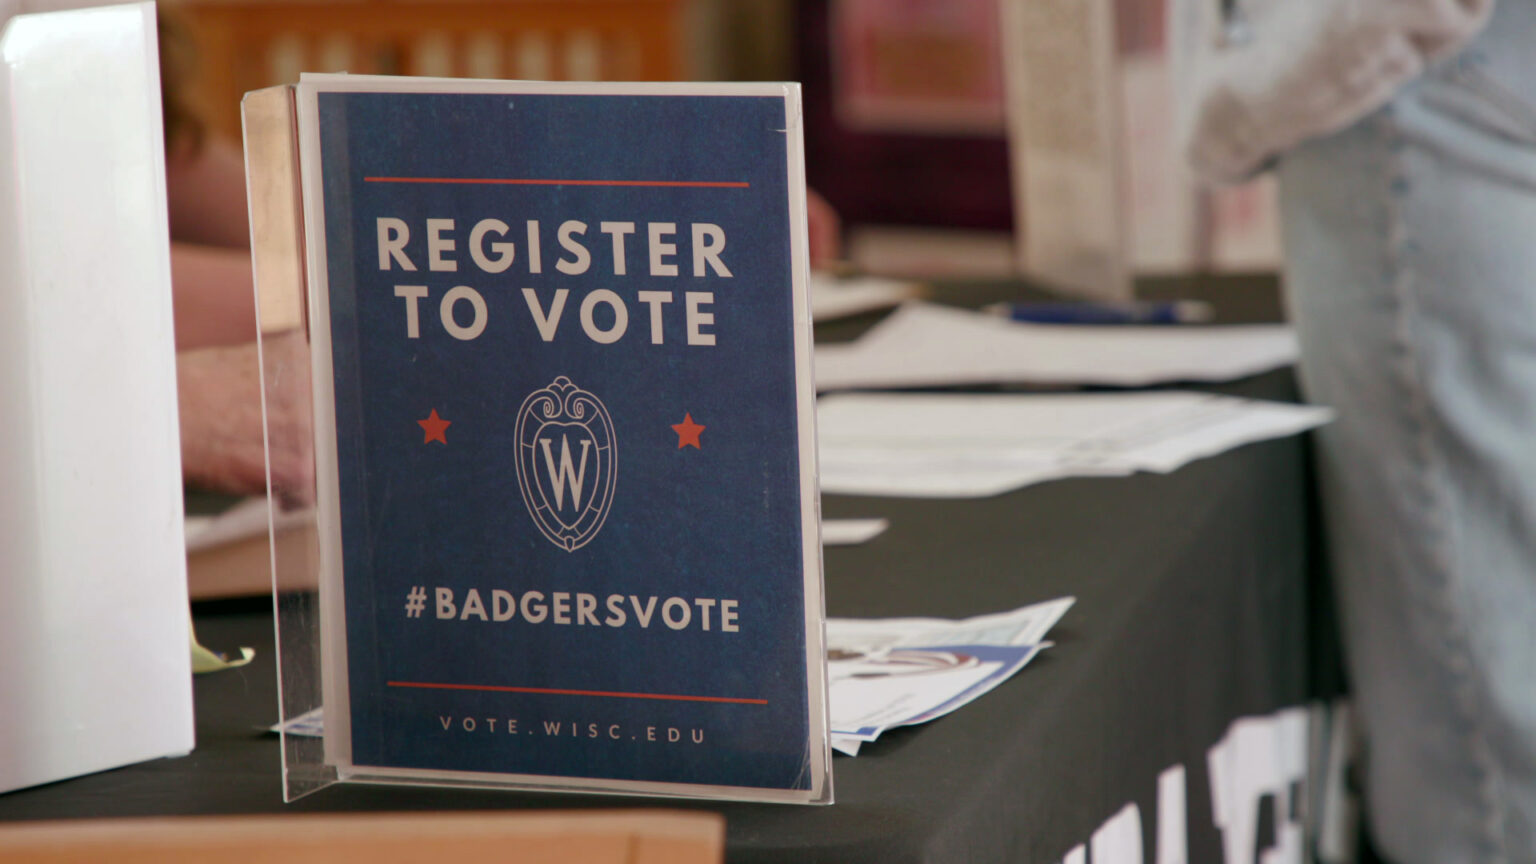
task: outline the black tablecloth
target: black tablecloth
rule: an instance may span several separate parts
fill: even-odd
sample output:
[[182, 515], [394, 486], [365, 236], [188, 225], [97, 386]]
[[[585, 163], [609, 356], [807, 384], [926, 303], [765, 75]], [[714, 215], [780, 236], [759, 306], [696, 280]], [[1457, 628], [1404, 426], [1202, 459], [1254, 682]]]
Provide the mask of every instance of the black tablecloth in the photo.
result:
[[[1050, 636], [1057, 643], [1007, 683], [960, 711], [924, 726], [888, 732], [858, 757], [834, 760], [835, 805], [828, 807], [678, 802], [727, 815], [729, 861], [861, 862], [1056, 861], [1130, 801], [1140, 806], [1148, 862], [1153, 859], [1157, 774], [1174, 763], [1186, 765], [1190, 861], [1220, 861], [1219, 835], [1213, 825], [1206, 755], [1235, 719], [1304, 703], [1315, 688], [1309, 673], [1309, 610], [1315, 589], [1304, 437], [1253, 444], [1164, 475], [1056, 481], [988, 499], [948, 501], [826, 497], [826, 517], [888, 517], [890, 530], [866, 545], [825, 550], [828, 614], [843, 616], [968, 616], [1073, 594], [1079, 600]], [[261, 729], [276, 718], [270, 607], [259, 600], [200, 605], [195, 614], [201, 640], [218, 649], [255, 645], [259, 658], [247, 668], [199, 678], [196, 683], [198, 746], [195, 753], [0, 796], [0, 820], [227, 813], [636, 806], [636, 799], [338, 784], [287, 806], [282, 802], [277, 738]], [[1295, 398], [1292, 377], [1283, 370], [1217, 389], [1268, 398]]]

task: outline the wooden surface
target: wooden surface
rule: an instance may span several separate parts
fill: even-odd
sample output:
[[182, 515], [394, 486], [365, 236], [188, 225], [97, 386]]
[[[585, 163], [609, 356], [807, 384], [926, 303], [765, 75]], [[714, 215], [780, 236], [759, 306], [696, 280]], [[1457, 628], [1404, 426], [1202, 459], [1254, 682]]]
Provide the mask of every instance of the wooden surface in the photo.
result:
[[427, 861], [495, 861], [516, 864], [711, 864], [723, 858], [724, 820], [718, 814], [628, 810], [622, 813], [472, 813], [199, 817], [18, 824], [0, 830], [0, 859], [13, 864], [56, 864], [109, 861], [124, 864], [315, 864], [319, 862], [364, 861], [374, 864]]

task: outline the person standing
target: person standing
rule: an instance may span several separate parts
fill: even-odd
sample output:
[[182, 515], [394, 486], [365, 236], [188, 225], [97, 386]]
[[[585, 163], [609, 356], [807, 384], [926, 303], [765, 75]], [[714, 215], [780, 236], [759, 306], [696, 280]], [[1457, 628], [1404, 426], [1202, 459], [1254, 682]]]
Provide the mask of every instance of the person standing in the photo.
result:
[[1339, 420], [1318, 433], [1319, 476], [1328, 544], [1342, 609], [1346, 659], [1364, 746], [1362, 775], [1369, 831], [1379, 854], [1396, 863], [1536, 861], [1536, 4], [1524, 0], [1270, 0], [1215, 9], [1203, 0], [1179, 0], [1173, 19], [1186, 153], [1198, 172], [1219, 181], [1239, 180], [1272, 166], [1279, 178], [1287, 296], [1301, 344], [1300, 378], [1308, 399], [1335, 407]]

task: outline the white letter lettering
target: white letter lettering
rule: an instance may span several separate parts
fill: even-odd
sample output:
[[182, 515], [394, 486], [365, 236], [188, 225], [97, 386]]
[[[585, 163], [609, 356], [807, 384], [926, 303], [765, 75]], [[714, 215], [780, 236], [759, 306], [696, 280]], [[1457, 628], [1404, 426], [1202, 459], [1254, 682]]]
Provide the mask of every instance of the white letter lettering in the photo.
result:
[[495, 258], [488, 257], [485, 253], [484, 235], [493, 232], [499, 237], [504, 237], [509, 228], [508, 224], [496, 219], [483, 219], [476, 224], [470, 233], [469, 244], [471, 257], [481, 270], [488, 273], [501, 273], [510, 267], [515, 257], [515, 244], [511, 242], [491, 242], [490, 247], [496, 254]]
[[[662, 614], [664, 621], [669, 628], [676, 630], [684, 629], [688, 625], [691, 618], [691, 610], [686, 600], [678, 597], [667, 598], [663, 605]], [[680, 619], [675, 621], [673, 616], [670, 612], [674, 609], [680, 610]]]
[[[461, 285], [453, 288], [443, 296], [440, 307], [440, 315], [444, 328], [454, 337], [462, 341], [472, 340], [483, 332], [487, 323], [487, 310], [485, 302], [479, 293], [472, 288]], [[454, 305], [461, 300], [468, 301], [474, 313], [470, 326], [459, 326], [454, 318]]]
[[600, 230], [611, 235], [612, 239], [613, 261], [613, 275], [626, 275], [625, 236], [635, 231], [635, 222], [611, 222], [605, 221], [600, 223]]
[[418, 301], [428, 295], [428, 286], [398, 285], [395, 288], [395, 296], [406, 299], [407, 334], [410, 339], [419, 339], [419, 326]]
[[453, 231], [455, 222], [451, 219], [429, 219], [426, 221], [428, 234], [429, 270], [449, 272], [458, 270], [456, 261], [443, 259], [442, 253], [455, 251], [455, 243], [452, 239], [442, 237], [443, 231]]
[[404, 220], [396, 218], [381, 217], [376, 220], [377, 231], [379, 270], [389, 271], [391, 258], [405, 271], [416, 271], [416, 267], [403, 253], [409, 238], [409, 229]]
[[719, 256], [725, 247], [725, 232], [717, 225], [706, 223], [693, 223], [692, 228], [693, 250], [693, 274], [696, 278], [705, 276], [705, 261], [718, 276], [731, 277], [732, 275], [721, 260]]
[[713, 313], [700, 311], [701, 306], [713, 304], [713, 294], [709, 292], [685, 292], [685, 298], [687, 325], [687, 341], [689, 345], [702, 345], [711, 346], [715, 344], [715, 334], [702, 332], [700, 327], [714, 325], [715, 317]]
[[477, 589], [471, 588], [466, 593], [459, 620], [467, 620], [472, 615], [483, 621], [488, 620], [486, 611]]
[[524, 288], [522, 291], [539, 333], [544, 342], [549, 342], [553, 340], [569, 293], [568, 289], [557, 289], [549, 311], [546, 315], [533, 288]]
[[502, 589], [492, 589], [492, 619], [499, 622], [511, 620], [516, 615], [516, 597], [511, 593]]
[[650, 276], [675, 276], [679, 273], [676, 264], [665, 263], [662, 258], [676, 255], [676, 244], [663, 242], [664, 238], [674, 236], [676, 227], [675, 223], [653, 223], [648, 223]]
[[[592, 340], [601, 344], [610, 344], [622, 337], [627, 328], [628, 319], [627, 308], [617, 294], [607, 289], [599, 289], [591, 292], [585, 297], [581, 305], [580, 314], [583, 329]], [[613, 310], [615, 319], [612, 327], [605, 331], [598, 328], [593, 319], [593, 310], [599, 302], [608, 304]]]
[[590, 253], [572, 236], [583, 234], [587, 227], [585, 223], [577, 220], [568, 220], [561, 225], [557, 233], [558, 240], [561, 246], [574, 256], [570, 259], [562, 258], [557, 261], [556, 267], [559, 271], [568, 275], [579, 275], [586, 272], [590, 265]]
[[647, 304], [650, 308], [651, 344], [664, 344], [663, 318], [662, 309], [663, 304], [672, 302], [673, 296], [671, 292], [643, 290], [637, 293], [637, 297], [640, 302]]

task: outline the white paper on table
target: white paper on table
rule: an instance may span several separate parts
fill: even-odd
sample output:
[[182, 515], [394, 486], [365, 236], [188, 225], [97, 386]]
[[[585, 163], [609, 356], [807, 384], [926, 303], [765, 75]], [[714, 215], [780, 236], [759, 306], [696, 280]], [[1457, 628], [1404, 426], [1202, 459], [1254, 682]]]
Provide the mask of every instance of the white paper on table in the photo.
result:
[[916, 296], [920, 290], [915, 282], [872, 276], [839, 277], [824, 271], [812, 271], [809, 283], [813, 321], [825, 321], [896, 306]]
[[272, 725], [268, 727], [269, 731], [276, 733], [280, 732], [292, 736], [319, 738], [324, 736], [324, 717], [323, 706], [314, 708], [304, 713]]
[[822, 546], [847, 545], [857, 545], [865, 543], [884, 532], [889, 526], [889, 521], [882, 518], [867, 518], [863, 519], [824, 519], [821, 524]]
[[903, 646], [979, 645], [1020, 646], [1041, 643], [1049, 631], [1075, 602], [1074, 597], [1063, 597], [997, 613], [991, 613], [960, 619], [921, 617], [865, 619], [859, 618], [827, 618], [826, 637], [829, 650], [871, 652], [879, 649]]
[[[820, 476], [822, 492], [832, 494], [937, 498], [966, 498], [998, 495], [1024, 486], [1072, 476], [1089, 476], [1089, 471], [1074, 472], [1058, 465], [1027, 463], [1004, 464], [1000, 460], [964, 459], [917, 461], [899, 461], [877, 454], [839, 454], [837, 463], [829, 470], [824, 461]], [[1092, 472], [1093, 476], [1127, 475], [1134, 472], [1123, 470], [1116, 472]]]
[[855, 388], [922, 387], [995, 383], [1137, 386], [1184, 381], [1228, 381], [1287, 365], [1296, 361], [1298, 349], [1293, 329], [1282, 325], [1182, 326], [1087, 326], [1014, 322], [999, 316], [910, 301], [855, 342], [816, 347], [816, 384], [820, 391]]
[[268, 516], [267, 499], [263, 496], [245, 498], [219, 513], [211, 514], [186, 515], [186, 544], [189, 552], [210, 548], [263, 533], [267, 530]]
[[[268, 500], [265, 496], [253, 496], [241, 500], [222, 512], [212, 515], [186, 515], [186, 542], [188, 553], [212, 548], [265, 534], [268, 530], [269, 513]], [[275, 529], [279, 531], [313, 521], [313, 510], [284, 511], [280, 509], [275, 515]]]
[[[829, 660], [830, 728], [841, 736], [873, 740], [885, 729], [906, 723], [956, 699], [989, 679], [1001, 674], [1012, 664], [1006, 661], [984, 661], [967, 652], [928, 648], [898, 649], [854, 662]], [[844, 666], [856, 666], [860, 672], [843, 672]], [[932, 664], [913, 662], [913, 658], [929, 658]]]
[[861, 743], [874, 740], [887, 728], [924, 722], [949, 713], [985, 694], [1023, 667], [1045, 646], [1044, 637], [1076, 600], [1070, 596], [998, 613], [991, 613], [963, 619], [917, 618], [856, 619], [834, 618], [826, 620], [832, 747], [849, 756], [858, 754]]
[[1000, 646], [972, 646], [895, 648], [865, 656], [828, 660], [831, 733], [845, 740], [874, 741], [887, 729], [924, 723], [958, 710], [1001, 684], [1025, 666], [1046, 645]]
[[824, 397], [818, 403], [819, 467], [823, 493], [927, 497], [976, 497], [996, 494], [1026, 485], [1069, 476], [1123, 476], [1137, 471], [1170, 472], [1189, 462], [1248, 443], [1302, 432], [1330, 421], [1331, 409], [1182, 391], [1081, 394], [846, 394]]
[[830, 745], [835, 751], [850, 756], [857, 756], [861, 746], [864, 742], [860, 739], [849, 736], [839, 735], [834, 733], [830, 737]]

